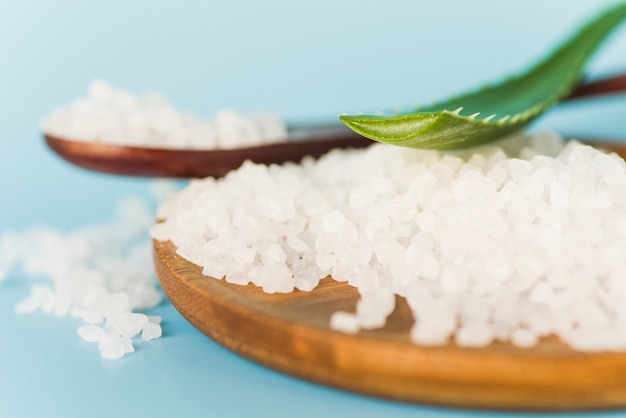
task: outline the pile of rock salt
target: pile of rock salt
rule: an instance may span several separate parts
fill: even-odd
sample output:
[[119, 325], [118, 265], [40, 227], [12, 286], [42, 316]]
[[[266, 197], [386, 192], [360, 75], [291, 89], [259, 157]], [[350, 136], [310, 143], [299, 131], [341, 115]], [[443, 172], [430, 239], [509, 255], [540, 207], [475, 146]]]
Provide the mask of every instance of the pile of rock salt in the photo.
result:
[[151, 229], [154, 239], [173, 241], [180, 256], [202, 267], [205, 275], [243, 285], [251, 282], [269, 292], [312, 291], [327, 275], [356, 287], [361, 295], [355, 313], [337, 312], [332, 316], [330, 327], [348, 333], [382, 327], [395, 306], [395, 294], [406, 298], [415, 319], [410, 338], [420, 345], [438, 345], [453, 341], [464, 347], [482, 347], [498, 340], [524, 347], [534, 346], [543, 336], [556, 335], [573, 349], [591, 351], [626, 350], [626, 175], [623, 159], [548, 133], [525, 137], [517, 136], [489, 145], [457, 153], [406, 149], [378, 144], [363, 150], [334, 150], [317, 161], [307, 158], [300, 164], [265, 166], [247, 163], [224, 178], [197, 180], [159, 205], [158, 217], [165, 220]]
[[113, 87], [103, 81], [98, 80], [90, 84], [87, 97], [74, 101], [70, 106], [56, 109], [43, 121], [43, 132], [65, 139], [103, 143], [117, 145], [156, 148], [195, 149], [221, 149], [245, 147], [285, 141], [287, 137], [286, 127], [282, 120], [275, 115], [268, 112], [246, 117], [231, 109], [222, 109], [209, 119], [204, 120], [190, 113], [178, 111], [160, 94], [155, 92], [147, 93], [139, 97], [127, 91]]

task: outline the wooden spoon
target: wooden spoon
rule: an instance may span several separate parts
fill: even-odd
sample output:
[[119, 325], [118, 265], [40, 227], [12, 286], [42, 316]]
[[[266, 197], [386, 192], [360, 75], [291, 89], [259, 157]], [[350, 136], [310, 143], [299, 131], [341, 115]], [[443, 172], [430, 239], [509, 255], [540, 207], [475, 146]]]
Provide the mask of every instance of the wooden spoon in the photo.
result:
[[[59, 156], [74, 165], [91, 170], [113, 174], [152, 177], [192, 178], [197, 177], [219, 177], [238, 167], [246, 160], [264, 164], [281, 163], [289, 161], [297, 162], [307, 155], [318, 157], [334, 148], [366, 147], [374, 142], [362, 137], [341, 124], [304, 127], [291, 127], [288, 131], [288, 141], [243, 148], [211, 150], [202, 150], [124, 146], [86, 141], [74, 140], [44, 133], [46, 144]], [[620, 75], [582, 84], [565, 99], [566, 101], [626, 91], [626, 75]]]

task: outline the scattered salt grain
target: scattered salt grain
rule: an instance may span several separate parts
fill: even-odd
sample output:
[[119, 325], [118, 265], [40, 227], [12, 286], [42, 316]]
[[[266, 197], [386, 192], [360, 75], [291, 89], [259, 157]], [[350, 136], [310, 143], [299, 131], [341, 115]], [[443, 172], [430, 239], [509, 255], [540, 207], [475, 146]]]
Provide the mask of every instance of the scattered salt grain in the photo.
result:
[[460, 346], [483, 347], [498, 339], [526, 348], [535, 345], [541, 337], [555, 335], [574, 349], [590, 351], [626, 350], [626, 311], [622, 303], [626, 290], [626, 258], [622, 257], [626, 242], [626, 168], [622, 158], [551, 134], [527, 136], [517, 134], [496, 144], [462, 151], [444, 152], [413, 150], [376, 144], [361, 150], [334, 150], [316, 161], [306, 158], [301, 165], [261, 166], [249, 162], [222, 179], [197, 180], [159, 205], [158, 217], [165, 220], [152, 228], [153, 238], [173, 241], [180, 255], [203, 267], [205, 274], [246, 284], [250, 281], [270, 292], [310, 291], [327, 275], [356, 287], [361, 296], [354, 313], [334, 312], [330, 321], [331, 328], [348, 333], [383, 326], [398, 297], [406, 299], [415, 319], [410, 335], [415, 344], [438, 345], [454, 341]]
[[150, 341], [154, 339], [160, 338], [162, 335], [162, 329], [160, 325], [152, 322], [147, 322], [143, 327], [141, 336], [143, 341]]
[[112, 337], [100, 342], [98, 346], [101, 354], [102, 358], [107, 359], [114, 360], [122, 358], [127, 352], [125, 345], [121, 338]]
[[77, 328], [77, 332], [79, 336], [88, 342], [95, 342], [100, 343], [98, 342], [104, 341], [107, 336], [106, 332], [104, 330], [101, 326], [95, 325], [84, 325]]
[[230, 109], [219, 110], [210, 120], [203, 120], [191, 114], [178, 111], [163, 97], [157, 93], [148, 93], [138, 97], [128, 92], [111, 86], [106, 82], [98, 80], [91, 83], [88, 89], [87, 97], [74, 101], [69, 107], [56, 109], [42, 123], [44, 132], [66, 139], [130, 146], [141, 146], [157, 148], [218, 149], [236, 148], [285, 141], [287, 137], [287, 131], [283, 122], [273, 114], [265, 113], [246, 117]]
[[122, 337], [131, 338], [140, 332], [148, 323], [148, 319], [146, 315], [140, 313], [124, 312], [112, 318], [112, 328], [116, 329]]
[[[30, 294], [16, 305], [15, 310], [19, 313], [30, 313], [38, 311], [59, 316], [73, 316], [87, 323], [78, 327], [77, 334], [86, 341], [98, 343], [102, 358], [116, 359], [134, 351], [131, 339], [141, 332], [149, 340], [161, 337], [160, 317], [135, 312], [156, 306], [163, 300], [154, 276], [148, 230], [155, 220], [150, 202], [146, 199], [131, 197], [119, 201], [117, 218], [112, 222], [84, 227], [66, 233], [49, 227], [32, 227], [22, 232], [3, 232], [0, 236], [0, 247], [12, 249], [0, 257], [0, 270], [9, 273], [19, 266], [27, 276], [34, 276], [42, 281], [31, 285]], [[172, 187], [167, 185], [159, 185], [154, 187], [164, 193]]]

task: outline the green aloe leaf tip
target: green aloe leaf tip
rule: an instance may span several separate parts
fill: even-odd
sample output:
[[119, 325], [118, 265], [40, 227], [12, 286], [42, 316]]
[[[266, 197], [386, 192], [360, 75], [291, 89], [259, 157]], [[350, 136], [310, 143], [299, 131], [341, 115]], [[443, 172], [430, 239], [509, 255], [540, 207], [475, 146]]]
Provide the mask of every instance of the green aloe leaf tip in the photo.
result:
[[363, 136], [376, 141], [412, 148], [451, 149], [471, 146], [497, 139], [522, 128], [569, 94], [580, 81], [585, 65], [610, 34], [626, 19], [626, 2], [621, 2], [605, 11], [579, 29], [575, 34], [543, 60], [525, 72], [499, 83], [428, 106], [419, 108], [412, 112], [388, 116], [373, 115], [341, 116], [341, 120], [351, 129]]

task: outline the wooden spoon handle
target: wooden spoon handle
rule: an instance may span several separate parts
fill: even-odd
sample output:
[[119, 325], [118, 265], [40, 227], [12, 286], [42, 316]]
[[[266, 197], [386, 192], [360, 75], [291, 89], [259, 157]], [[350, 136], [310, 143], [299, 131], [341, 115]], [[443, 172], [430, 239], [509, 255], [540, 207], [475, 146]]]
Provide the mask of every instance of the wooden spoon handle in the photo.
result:
[[621, 74], [619, 75], [605, 78], [594, 81], [581, 83], [577, 88], [575, 88], [569, 96], [565, 98], [565, 101], [575, 100], [588, 97], [620, 93], [621, 92], [626, 92], [626, 74]]

